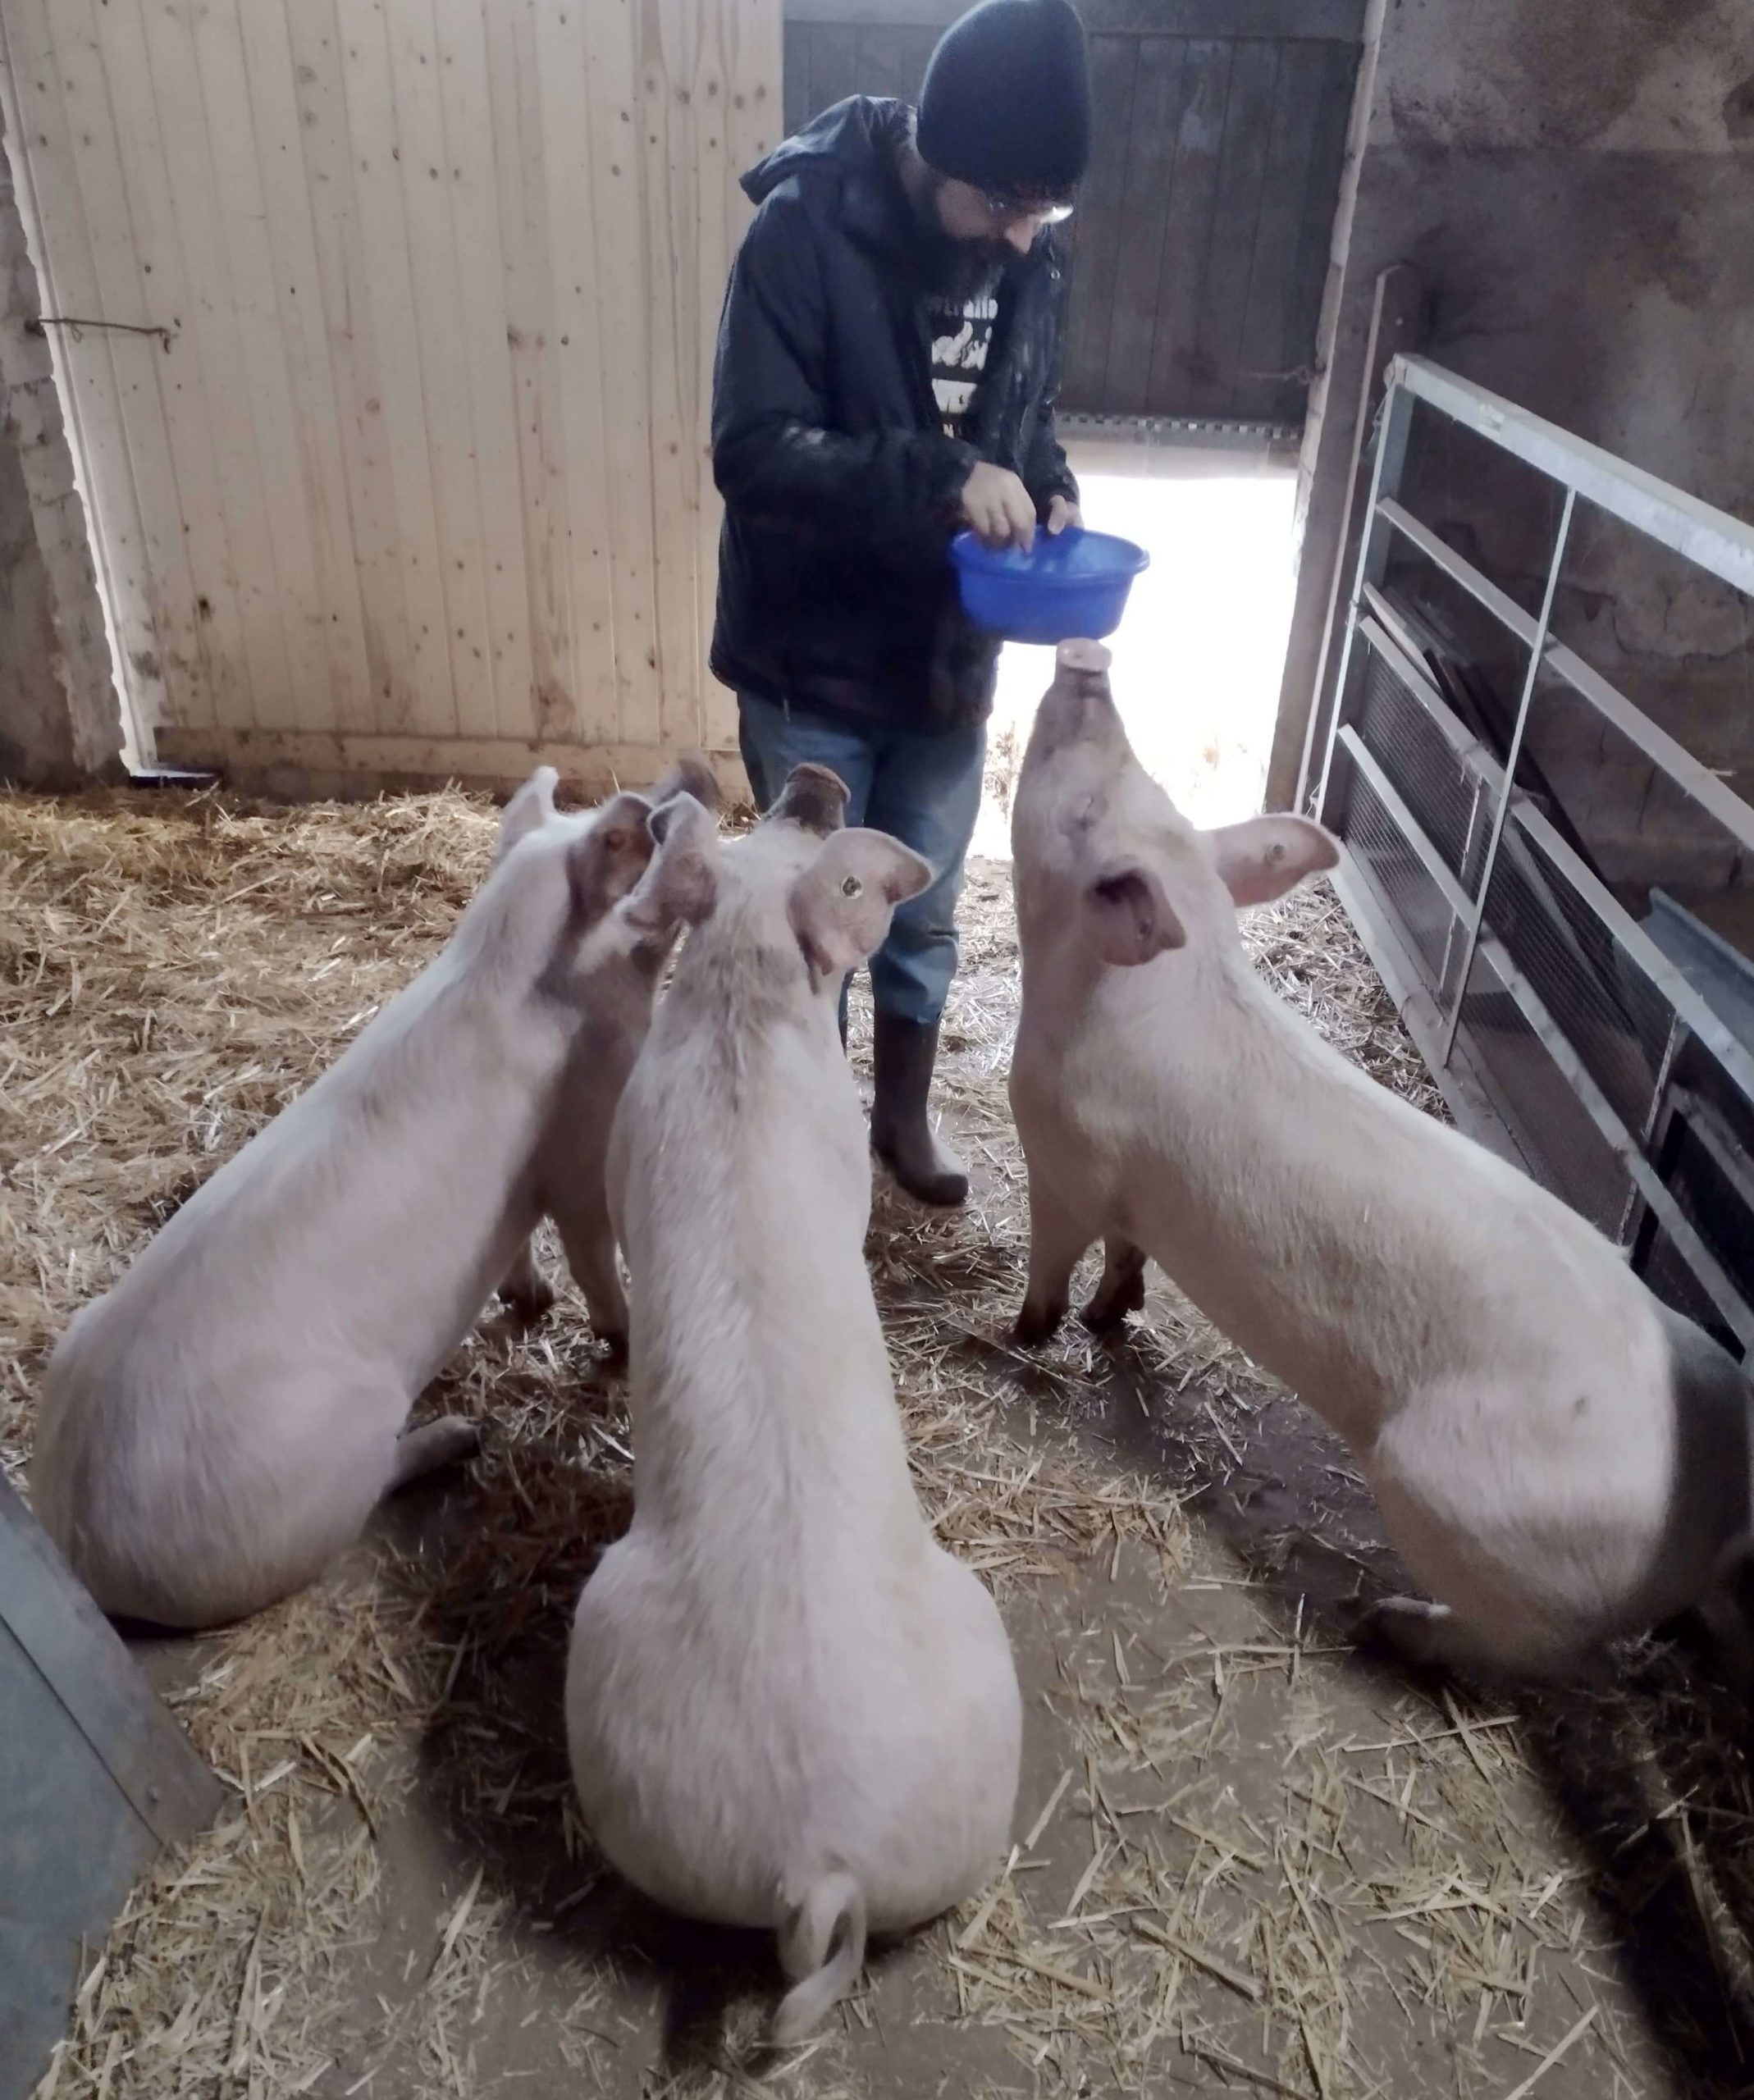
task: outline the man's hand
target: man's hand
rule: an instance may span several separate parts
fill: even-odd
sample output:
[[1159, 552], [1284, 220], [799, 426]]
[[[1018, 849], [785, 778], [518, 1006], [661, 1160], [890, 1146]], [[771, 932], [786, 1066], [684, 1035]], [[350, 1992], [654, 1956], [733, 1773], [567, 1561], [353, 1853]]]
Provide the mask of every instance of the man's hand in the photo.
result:
[[985, 461], [975, 465], [963, 488], [961, 500], [962, 514], [967, 524], [984, 545], [993, 548], [1014, 545], [1026, 553], [1032, 548], [1036, 528], [1035, 509], [1021, 480], [1016, 473]]
[[1057, 536], [1069, 527], [1081, 528], [1083, 524], [1081, 512], [1078, 505], [1061, 494], [1056, 494], [1051, 500], [1044, 528], [1050, 536]]

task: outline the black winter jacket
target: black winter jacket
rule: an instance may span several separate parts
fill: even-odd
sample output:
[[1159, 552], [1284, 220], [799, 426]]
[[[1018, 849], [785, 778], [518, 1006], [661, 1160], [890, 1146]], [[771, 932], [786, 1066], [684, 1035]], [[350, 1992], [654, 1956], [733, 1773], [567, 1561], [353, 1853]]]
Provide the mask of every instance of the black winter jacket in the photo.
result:
[[742, 187], [759, 208], [736, 258], [717, 340], [711, 432], [715, 481], [725, 500], [712, 670], [728, 686], [802, 710], [909, 728], [948, 728], [983, 719], [990, 708], [998, 645], [963, 619], [947, 553], [968, 472], [982, 458], [1016, 471], [1044, 515], [1053, 495], [1077, 495], [1053, 423], [1064, 329], [1063, 270], [1056, 240], [1046, 233], [1004, 273], [988, 357], [959, 441], [946, 436], [931, 382], [930, 324], [911, 257], [911, 210], [895, 161], [910, 116], [902, 103], [856, 96], [828, 111], [745, 176]]

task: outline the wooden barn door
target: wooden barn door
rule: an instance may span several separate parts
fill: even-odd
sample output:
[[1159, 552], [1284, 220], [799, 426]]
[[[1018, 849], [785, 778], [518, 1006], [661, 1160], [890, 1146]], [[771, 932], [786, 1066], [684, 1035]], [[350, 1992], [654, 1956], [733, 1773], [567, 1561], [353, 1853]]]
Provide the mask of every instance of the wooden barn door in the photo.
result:
[[[1362, 38], [1364, 0], [1080, 0], [1090, 38], [1097, 135], [1094, 162], [1073, 221], [1071, 330], [1062, 399], [1067, 411], [1091, 415], [1296, 426], [1304, 413]], [[853, 92], [914, 98], [934, 41], [968, 0], [786, 0], [785, 114], [788, 129]]]
[[732, 746], [734, 711], [705, 671], [717, 521], [705, 445], [713, 331], [745, 208], [735, 176], [779, 136], [780, 0], [0, 0], [5, 125], [75, 441], [127, 698], [162, 762], [218, 766], [295, 788], [396, 779], [518, 780], [540, 756], [585, 781], [648, 779], [680, 745]]

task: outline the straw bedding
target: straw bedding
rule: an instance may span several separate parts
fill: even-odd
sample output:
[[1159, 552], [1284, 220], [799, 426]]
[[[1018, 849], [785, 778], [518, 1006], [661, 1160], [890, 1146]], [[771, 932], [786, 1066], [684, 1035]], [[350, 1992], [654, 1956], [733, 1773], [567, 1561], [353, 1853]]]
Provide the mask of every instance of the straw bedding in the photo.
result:
[[[994, 1586], [1019, 1646], [1033, 1742], [1014, 1854], [989, 1892], [876, 1971], [824, 2039], [777, 2062], [757, 2043], [774, 1980], [766, 1948], [676, 1933], [637, 1908], [595, 1861], [569, 1798], [557, 1706], [566, 1628], [579, 1585], [632, 1508], [623, 1388], [601, 1362], [573, 1295], [528, 1335], [490, 1317], [424, 1404], [482, 1418], [487, 1451], [470, 1472], [410, 1498], [330, 1580], [252, 1623], [161, 1657], [183, 1723], [233, 1791], [217, 1829], [150, 1876], [87, 1971], [47, 2095], [799, 2093], [1156, 2091], [1181, 2085], [1333, 2100], [1375, 2093], [1610, 2094], [1735, 2089], [1748, 2043], [1749, 1787], [1724, 1722], [1661, 1648], [1634, 1658], [1623, 1695], [1475, 1701], [1369, 1675], [1345, 1659], [1333, 1600], [1382, 1578], [1382, 1549], [1345, 1455], [1165, 1285], [1127, 1341], [1105, 1349], [1076, 1332], [1032, 1359], [1005, 1340], [1026, 1251], [1022, 1170], [1003, 1088], [1017, 994], [1007, 871], [980, 865], [965, 905], [966, 965], [947, 1029], [946, 1102], [979, 1184], [965, 1214], [930, 1218], [880, 1187], [869, 1247], [922, 1496], [943, 1536]], [[219, 799], [0, 797], [0, 1458], [27, 1481], [34, 1388], [55, 1335], [215, 1166], [322, 1069], [441, 944], [489, 860], [493, 813], [456, 794], [287, 811]], [[1319, 888], [1249, 922], [1254, 957], [1279, 991], [1376, 1077], [1435, 1111], [1430, 1084], [1330, 893]], [[719, 1979], [706, 2017], [678, 2024], [674, 1999], [703, 1966]], [[409, 1897], [409, 1832], [442, 1854], [435, 1887]]]

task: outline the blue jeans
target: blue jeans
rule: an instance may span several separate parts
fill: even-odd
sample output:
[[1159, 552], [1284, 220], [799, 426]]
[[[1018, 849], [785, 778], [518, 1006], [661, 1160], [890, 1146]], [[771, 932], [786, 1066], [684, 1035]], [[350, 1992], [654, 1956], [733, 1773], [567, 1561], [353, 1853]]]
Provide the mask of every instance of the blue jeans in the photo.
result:
[[981, 807], [985, 728], [980, 723], [938, 734], [862, 726], [797, 710], [744, 693], [738, 699], [741, 752], [759, 810], [770, 808], [793, 767], [806, 762], [829, 767], [849, 789], [846, 822], [886, 831], [924, 856], [936, 873], [930, 888], [896, 909], [889, 935], [869, 965], [875, 1008], [900, 1020], [929, 1025], [940, 1020], [959, 954], [954, 915], [962, 885], [965, 856]]

